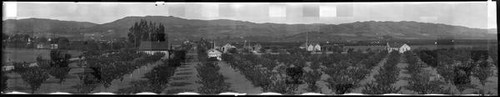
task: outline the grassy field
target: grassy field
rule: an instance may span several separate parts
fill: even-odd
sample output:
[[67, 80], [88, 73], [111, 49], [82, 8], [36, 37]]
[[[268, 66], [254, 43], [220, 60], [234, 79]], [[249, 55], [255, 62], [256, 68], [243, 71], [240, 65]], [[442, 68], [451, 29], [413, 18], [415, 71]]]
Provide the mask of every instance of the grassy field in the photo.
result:
[[[43, 59], [50, 59], [50, 50], [46, 49], [28, 49], [10, 48], [6, 48], [2, 50], [3, 54], [2, 55], [3, 58], [2, 61], [5, 62], [9, 61], [9, 59], [14, 62], [33, 62], [35, 61], [37, 56], [42, 56]], [[82, 54], [82, 52], [74, 50], [71, 50], [67, 52], [73, 57], [76, 57]]]

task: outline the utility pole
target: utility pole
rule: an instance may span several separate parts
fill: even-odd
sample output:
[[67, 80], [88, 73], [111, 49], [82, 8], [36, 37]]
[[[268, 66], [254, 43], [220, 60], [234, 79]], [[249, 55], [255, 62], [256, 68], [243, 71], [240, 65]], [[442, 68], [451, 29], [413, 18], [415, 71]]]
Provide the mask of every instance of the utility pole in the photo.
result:
[[308, 45], [308, 32], [306, 32], [306, 48]]
[[247, 47], [246, 46], [247, 39], [246, 41], [245, 39], [243, 48]]

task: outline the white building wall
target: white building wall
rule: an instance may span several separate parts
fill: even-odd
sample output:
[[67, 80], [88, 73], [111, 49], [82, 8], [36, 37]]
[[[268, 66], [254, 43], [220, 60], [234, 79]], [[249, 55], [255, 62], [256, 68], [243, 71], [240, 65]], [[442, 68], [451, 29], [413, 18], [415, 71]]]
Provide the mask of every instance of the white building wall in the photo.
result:
[[317, 51], [321, 51], [321, 47], [318, 43], [315, 47], [316, 52]]
[[313, 51], [314, 50], [314, 46], [310, 45], [307, 47], [307, 51]]
[[15, 69], [15, 67], [13, 66], [2, 66], [2, 71], [9, 71]]
[[399, 48], [399, 52], [402, 53], [406, 52], [407, 51], [411, 50], [411, 48], [406, 44], [405, 44]]
[[161, 58], [164, 59], [168, 59], [169, 58], [168, 54], [169, 56], [169, 52], [167, 51], [141, 51], [139, 52], [143, 52], [149, 55], [152, 55], [157, 52], [164, 53], [165, 55], [165, 56]]

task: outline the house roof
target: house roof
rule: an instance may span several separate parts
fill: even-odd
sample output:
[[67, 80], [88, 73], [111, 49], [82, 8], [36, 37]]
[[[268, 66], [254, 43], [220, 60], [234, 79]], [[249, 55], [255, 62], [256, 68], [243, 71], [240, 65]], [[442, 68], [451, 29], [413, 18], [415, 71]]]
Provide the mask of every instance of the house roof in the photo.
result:
[[208, 54], [223, 54], [221, 52], [215, 49], [210, 49], [209, 51], [208, 49]]
[[141, 41], [140, 45], [138, 49], [141, 50], [168, 50], [169, 48], [168, 43], [166, 42], [150, 41]]
[[236, 47], [228, 43], [223, 46], [224, 47]]
[[[309, 42], [308, 44], [307, 42], [307, 46], [313, 45], [312, 46], [320, 45], [320, 43], [313, 42]], [[304, 43], [300, 46], [302, 47], [306, 46], [306, 43]]]
[[392, 42], [393, 43], [388, 43], [389, 47], [397, 47], [398, 48], [404, 45], [404, 43], [400, 43]]

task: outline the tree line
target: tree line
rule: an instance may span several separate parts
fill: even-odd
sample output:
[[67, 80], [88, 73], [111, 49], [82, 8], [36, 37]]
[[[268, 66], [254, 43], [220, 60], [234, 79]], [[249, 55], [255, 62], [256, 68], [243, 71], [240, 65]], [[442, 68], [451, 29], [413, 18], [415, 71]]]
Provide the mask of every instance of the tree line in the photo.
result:
[[162, 23], [158, 24], [144, 20], [141, 19], [140, 21], [135, 23], [131, 28], [129, 28], [128, 38], [131, 43], [135, 44], [135, 46], [139, 46], [140, 45], [140, 41], [167, 41], [167, 35], [163, 32], [165, 32], [165, 27]]

